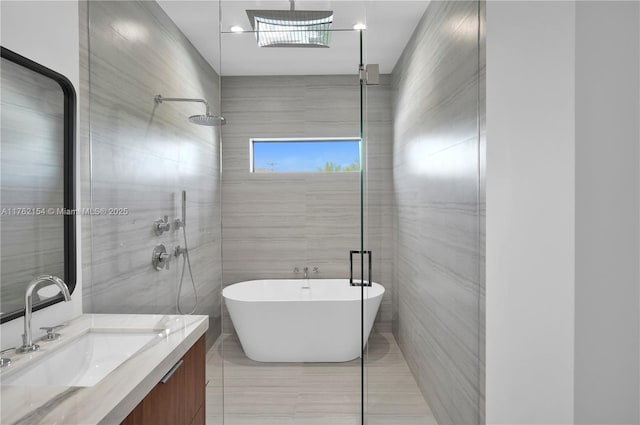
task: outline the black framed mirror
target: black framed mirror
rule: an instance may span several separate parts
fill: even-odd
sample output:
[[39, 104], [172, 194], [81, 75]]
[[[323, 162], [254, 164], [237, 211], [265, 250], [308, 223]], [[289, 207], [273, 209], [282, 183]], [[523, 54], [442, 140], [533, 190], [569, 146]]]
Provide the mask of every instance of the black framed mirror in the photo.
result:
[[[41, 274], [57, 275], [65, 281], [73, 294], [76, 284], [76, 231], [75, 178], [76, 95], [72, 84], [65, 76], [1, 46], [1, 110], [0, 161], [1, 165], [0, 196], [0, 239], [1, 245], [0, 324], [24, 315], [24, 294], [27, 286], [32, 279]], [[63, 300], [62, 294], [42, 291], [34, 301], [34, 312]]]

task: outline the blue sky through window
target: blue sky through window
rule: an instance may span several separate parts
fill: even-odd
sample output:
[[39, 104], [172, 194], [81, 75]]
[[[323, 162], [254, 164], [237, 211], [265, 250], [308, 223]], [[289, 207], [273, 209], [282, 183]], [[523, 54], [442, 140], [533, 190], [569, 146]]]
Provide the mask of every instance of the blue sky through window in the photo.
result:
[[283, 142], [254, 140], [253, 145], [254, 172], [325, 172], [328, 163], [334, 165], [332, 171], [359, 171], [359, 140], [342, 140], [315, 140], [289, 141]]

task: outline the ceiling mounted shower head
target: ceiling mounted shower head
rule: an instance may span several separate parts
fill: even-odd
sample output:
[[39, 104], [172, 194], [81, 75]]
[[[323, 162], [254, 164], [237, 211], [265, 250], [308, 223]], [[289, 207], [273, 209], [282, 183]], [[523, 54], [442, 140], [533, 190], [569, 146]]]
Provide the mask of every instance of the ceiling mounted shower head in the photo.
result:
[[333, 11], [317, 11], [295, 10], [295, 2], [291, 0], [291, 10], [246, 10], [252, 28], [255, 32], [256, 40], [259, 47], [323, 47], [328, 48], [330, 43], [331, 26], [333, 21]]
[[205, 103], [206, 111], [204, 115], [194, 115], [189, 117], [190, 122], [198, 125], [211, 126], [220, 126], [226, 124], [226, 120], [221, 116], [211, 115], [209, 105], [205, 99], [187, 98], [165, 98], [161, 95], [157, 95], [153, 98], [156, 104], [160, 104], [164, 102], [192, 102]]

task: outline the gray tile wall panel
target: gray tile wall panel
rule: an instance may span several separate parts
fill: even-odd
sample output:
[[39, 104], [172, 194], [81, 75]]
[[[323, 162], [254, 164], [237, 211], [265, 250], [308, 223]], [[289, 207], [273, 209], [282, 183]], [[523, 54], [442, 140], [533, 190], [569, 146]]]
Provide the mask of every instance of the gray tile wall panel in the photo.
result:
[[484, 41], [479, 43], [478, 29], [483, 3], [461, 2], [431, 2], [393, 72], [394, 104], [394, 194], [395, 206], [394, 323], [394, 334], [421, 389], [440, 424], [473, 424], [484, 421], [484, 162], [482, 152], [484, 148], [484, 108], [478, 108], [484, 101], [484, 62]]

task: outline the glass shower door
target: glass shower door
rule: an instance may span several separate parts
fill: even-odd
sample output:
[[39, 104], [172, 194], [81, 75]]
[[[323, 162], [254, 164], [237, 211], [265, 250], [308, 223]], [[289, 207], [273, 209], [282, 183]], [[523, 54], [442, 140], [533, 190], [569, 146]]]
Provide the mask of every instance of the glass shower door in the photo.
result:
[[[222, 114], [228, 121], [222, 129], [223, 243], [223, 279], [225, 308], [219, 354], [224, 365], [224, 423], [287, 424], [362, 424], [361, 288], [349, 285], [349, 252], [362, 250], [361, 213], [361, 89], [359, 81], [360, 33], [337, 19], [347, 3], [331, 2], [335, 21], [331, 30], [321, 29], [321, 36], [310, 36], [309, 31], [293, 31], [289, 28], [260, 30], [255, 17], [265, 15], [264, 11], [247, 10], [247, 2], [221, 2], [221, 38]], [[269, 44], [304, 43], [329, 43], [330, 47], [268, 47]], [[239, 291], [248, 287], [253, 310], [245, 310]], [[359, 255], [354, 255], [354, 280], [360, 280]], [[276, 9], [280, 3], [265, 2], [263, 9]], [[365, 3], [354, 2], [363, 11]], [[299, 2], [303, 14], [304, 2]]]
[[[82, 181], [81, 194], [82, 206], [97, 213], [81, 217], [83, 264], [83, 309], [85, 313], [108, 313], [175, 315], [184, 312], [208, 316], [207, 344], [210, 348], [221, 332], [221, 188], [219, 127], [205, 126], [188, 118], [208, 112], [219, 113], [220, 75], [176, 24], [169, 14], [204, 15], [218, 11], [216, 2], [89, 1], [78, 4], [80, 16], [80, 106], [80, 135], [89, 141], [80, 145]], [[222, 424], [222, 365], [207, 361], [207, 424]], [[196, 102], [157, 102], [158, 97], [200, 99]], [[153, 263], [154, 253], [164, 252], [165, 263]]]
[[[365, 407], [368, 424], [402, 425], [447, 423], [466, 424], [484, 423], [484, 167], [483, 159], [484, 139], [484, 1], [429, 2], [397, 1], [396, 8], [409, 16], [421, 16], [397, 59], [381, 66], [380, 85], [365, 85], [365, 168], [363, 198], [363, 247], [374, 252], [374, 280], [384, 286], [386, 290], [374, 329], [368, 343], [365, 358]], [[384, 2], [371, 2], [367, 4], [367, 14], [374, 17], [386, 12]], [[378, 57], [382, 45], [365, 44], [365, 57]], [[368, 22], [372, 32], [377, 22]]]

